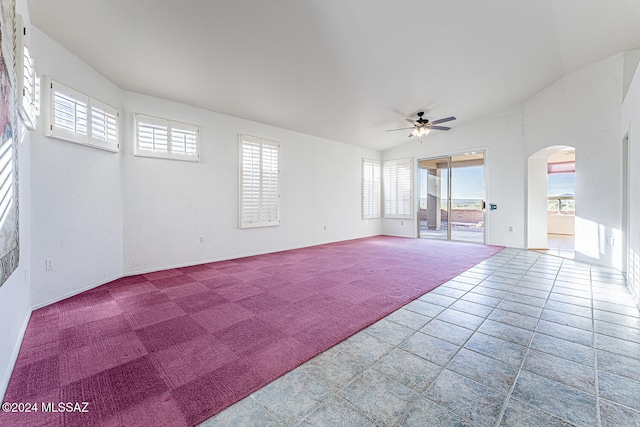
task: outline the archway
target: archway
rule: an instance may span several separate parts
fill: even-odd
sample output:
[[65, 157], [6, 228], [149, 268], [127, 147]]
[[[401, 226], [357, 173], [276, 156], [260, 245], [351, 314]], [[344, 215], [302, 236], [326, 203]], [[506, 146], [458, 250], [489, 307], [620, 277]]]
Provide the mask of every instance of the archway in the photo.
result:
[[574, 258], [575, 224], [575, 148], [570, 146], [551, 146], [540, 150], [530, 156], [528, 160], [527, 225], [527, 247], [532, 250], [543, 251], [568, 258]]

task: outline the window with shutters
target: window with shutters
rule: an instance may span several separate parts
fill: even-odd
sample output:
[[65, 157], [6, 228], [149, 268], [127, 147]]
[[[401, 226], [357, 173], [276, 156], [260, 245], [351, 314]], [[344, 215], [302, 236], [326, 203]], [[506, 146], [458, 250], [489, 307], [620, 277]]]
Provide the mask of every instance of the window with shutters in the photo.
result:
[[199, 129], [196, 125], [155, 117], [138, 114], [134, 114], [135, 130], [135, 155], [140, 156], [199, 162]]
[[49, 78], [45, 78], [47, 109], [45, 135], [56, 138], [109, 151], [115, 152], [119, 151], [119, 113], [117, 109]]
[[23, 24], [22, 16], [18, 14], [16, 17], [16, 61], [18, 92], [18, 110], [24, 124], [29, 130], [35, 130], [36, 126], [36, 118], [40, 112], [40, 80], [36, 73], [35, 68], [34, 60], [31, 56], [26, 41], [26, 28]]
[[401, 159], [399, 160], [385, 161], [384, 166], [383, 178], [384, 186], [384, 216], [387, 218], [412, 218], [411, 209], [411, 159]]
[[244, 228], [273, 226], [277, 226], [280, 222], [279, 162], [279, 143], [275, 141], [244, 135], [240, 135], [239, 146], [239, 199], [240, 203], [239, 210], [239, 227]]
[[381, 211], [380, 196], [381, 190], [380, 161], [363, 159], [362, 166], [362, 214], [363, 218], [379, 218]]

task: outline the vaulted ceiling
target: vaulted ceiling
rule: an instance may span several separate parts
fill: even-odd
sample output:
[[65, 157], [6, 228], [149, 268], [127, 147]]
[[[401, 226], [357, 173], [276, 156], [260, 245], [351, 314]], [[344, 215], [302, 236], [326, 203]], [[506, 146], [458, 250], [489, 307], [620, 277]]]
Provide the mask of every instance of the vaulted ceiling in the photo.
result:
[[523, 101], [567, 73], [625, 50], [640, 48], [640, 0], [215, 0], [27, 0], [32, 23], [121, 88], [283, 128], [338, 141], [384, 150], [407, 140], [408, 131], [388, 132], [384, 130], [407, 126], [405, 119], [424, 109], [426, 118], [433, 119], [454, 115], [459, 119], [449, 124], [454, 127], [494, 110]]

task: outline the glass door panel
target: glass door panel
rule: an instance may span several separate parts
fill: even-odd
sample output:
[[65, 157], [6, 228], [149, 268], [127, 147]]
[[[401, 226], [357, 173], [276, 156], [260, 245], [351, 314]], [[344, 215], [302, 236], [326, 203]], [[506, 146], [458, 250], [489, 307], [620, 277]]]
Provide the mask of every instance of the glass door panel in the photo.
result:
[[451, 157], [451, 175], [450, 240], [484, 243], [485, 213], [484, 153], [470, 153]]
[[438, 239], [449, 239], [448, 231], [449, 189], [449, 157], [443, 157], [442, 158], [428, 159], [419, 161], [419, 236]]

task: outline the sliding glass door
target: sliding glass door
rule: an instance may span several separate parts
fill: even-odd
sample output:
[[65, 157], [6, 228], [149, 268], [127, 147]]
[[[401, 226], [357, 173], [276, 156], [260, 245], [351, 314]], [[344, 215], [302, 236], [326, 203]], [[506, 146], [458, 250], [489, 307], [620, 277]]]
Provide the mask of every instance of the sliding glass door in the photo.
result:
[[420, 160], [419, 163], [419, 211], [418, 215], [420, 224], [419, 231], [419, 236], [440, 239], [449, 239], [448, 232], [448, 214], [449, 208], [448, 204], [449, 196], [448, 178], [449, 174], [449, 158], [447, 157]]
[[451, 156], [451, 192], [452, 196], [451, 205], [451, 240], [484, 243], [485, 218], [484, 201], [485, 197], [484, 178], [485, 174], [484, 165], [484, 153], [470, 153], [466, 155]]
[[472, 242], [484, 243], [485, 202], [484, 173], [484, 152], [478, 152], [457, 155], [419, 160], [419, 189], [420, 207], [418, 215], [420, 219], [419, 232], [420, 237]]

